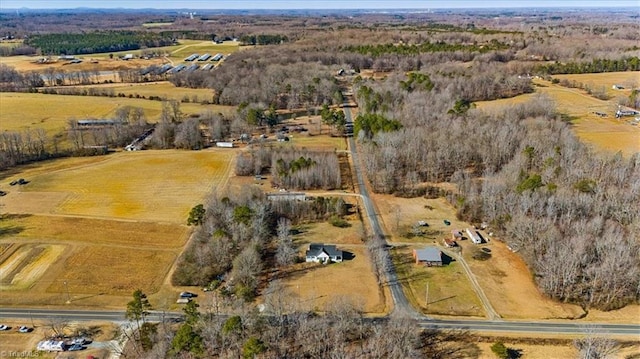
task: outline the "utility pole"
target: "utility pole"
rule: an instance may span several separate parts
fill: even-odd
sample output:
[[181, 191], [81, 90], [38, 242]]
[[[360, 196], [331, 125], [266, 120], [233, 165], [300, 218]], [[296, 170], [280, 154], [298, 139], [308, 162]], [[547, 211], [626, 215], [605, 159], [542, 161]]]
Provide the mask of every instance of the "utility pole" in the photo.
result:
[[68, 285], [67, 281], [64, 281], [63, 283], [65, 287], [67, 296], [67, 299], [66, 304], [70, 304], [71, 302], [70, 294], [69, 292]]

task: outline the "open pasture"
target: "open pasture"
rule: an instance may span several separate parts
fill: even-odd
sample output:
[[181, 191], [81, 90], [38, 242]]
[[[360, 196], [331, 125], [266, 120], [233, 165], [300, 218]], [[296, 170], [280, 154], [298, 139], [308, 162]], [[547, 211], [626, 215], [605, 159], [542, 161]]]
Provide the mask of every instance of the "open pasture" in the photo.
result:
[[326, 265], [313, 263], [296, 263], [281, 274], [281, 278], [291, 293], [295, 293], [300, 306], [305, 309], [324, 311], [327, 304], [339, 297], [348, 297], [354, 303], [360, 304], [365, 313], [378, 314], [387, 312], [391, 307], [390, 297], [387, 292], [381, 290], [373, 274], [369, 255], [365, 246], [359, 238], [360, 226], [358, 222], [351, 222], [352, 226], [345, 228], [334, 227], [327, 223], [304, 224], [298, 227], [299, 233], [293, 236], [294, 242], [298, 247], [299, 255], [303, 259], [310, 243], [316, 243], [335, 244], [339, 250], [345, 251], [345, 260], [340, 263], [334, 263]]
[[[627, 122], [631, 117], [616, 119], [617, 101], [615, 97], [605, 101], [596, 98], [577, 88], [568, 88], [542, 80], [536, 80], [536, 93], [517, 96], [513, 98], [490, 101], [476, 102], [477, 107], [489, 113], [499, 111], [502, 107], [524, 102], [539, 94], [545, 94], [555, 101], [557, 111], [568, 116], [570, 120], [575, 133], [581, 140], [597, 149], [612, 153], [620, 151], [627, 156], [640, 151], [640, 126], [633, 126]], [[638, 72], [624, 73], [569, 75], [561, 75], [570, 78], [576, 78], [576, 81], [587, 81], [591, 79], [602, 81], [608, 83], [612, 81], [602, 79], [617, 79], [621, 76], [637, 76]], [[624, 95], [623, 91], [611, 90], [610, 84], [607, 91], [617, 91], [616, 96]], [[597, 116], [596, 112], [606, 113], [606, 117]]]
[[[640, 86], [640, 72], [636, 71], [631, 71], [627, 72], [612, 72], [598, 73], [576, 74], [554, 75], [552, 77], [561, 80], [575, 81], [589, 86], [594, 89], [604, 88], [609, 96], [615, 99], [618, 96], [627, 96], [630, 94], [631, 90]], [[614, 89], [612, 85], [621, 85], [624, 89]]]
[[412, 250], [422, 248], [421, 246], [399, 246], [391, 250], [399, 281], [404, 282], [406, 296], [415, 308], [421, 308], [423, 313], [434, 315], [446, 315], [484, 317], [485, 313], [481, 303], [474, 291], [461, 264], [453, 261], [440, 267], [428, 267], [416, 264], [412, 256]]
[[4, 197], [6, 211], [10, 212], [22, 205], [22, 193], [66, 193], [64, 200], [49, 208], [34, 209], [39, 213], [51, 213], [94, 217], [157, 221], [175, 223], [185, 223], [188, 210], [203, 199], [205, 195], [227, 180], [231, 169], [232, 150], [209, 149], [197, 152], [172, 150], [160, 151], [122, 152], [109, 155], [107, 160], [101, 160], [95, 163], [51, 173], [40, 173], [30, 177], [28, 172], [16, 174], [31, 181], [28, 185], [17, 188]]
[[[579, 89], [572, 89], [550, 84], [546, 87], [540, 87], [537, 91], [547, 94], [555, 100], [559, 112], [569, 115], [572, 119], [571, 123], [577, 136], [586, 143], [609, 152], [621, 151], [627, 155], [640, 151], [640, 126], [634, 126], [627, 123], [629, 118], [616, 119], [614, 115], [617, 108], [615, 99], [604, 101], [590, 96]], [[599, 117], [593, 112], [601, 112], [606, 113], [607, 117]]]
[[[222, 44], [217, 44], [211, 41], [185, 40], [186, 41], [181, 41], [180, 46], [170, 52], [169, 58], [173, 59], [175, 61], [182, 61], [189, 56], [194, 53], [201, 55], [208, 53], [212, 55], [219, 53], [223, 54], [225, 57], [234, 52], [239, 50], [239, 42], [231, 42], [227, 41]], [[198, 64], [198, 61], [193, 62]], [[207, 63], [203, 61], [202, 63]]]
[[[364, 246], [338, 245], [338, 249], [350, 252], [354, 258], [339, 263], [325, 264], [307, 263], [295, 264], [284, 276], [283, 281], [290, 292], [295, 293], [302, 309], [324, 311], [328, 304], [340, 297], [348, 297], [351, 302], [360, 306], [366, 314], [379, 314], [387, 312], [390, 308], [391, 303], [387, 296], [383, 296], [374, 276], [367, 251]], [[308, 247], [303, 247], [300, 255], [304, 257], [304, 253]]]
[[[98, 89], [103, 88], [112, 89], [115, 94], [123, 93], [126, 96], [132, 95], [134, 96], [138, 95], [147, 97], [154, 96], [180, 101], [186, 97], [191, 101], [196, 102], [206, 100], [211, 102], [213, 98], [213, 90], [209, 89], [197, 89], [182, 87], [176, 87], [168, 81], [134, 84], [117, 84], [95, 85], [84, 86]], [[215, 112], [223, 112], [231, 107], [226, 106], [217, 106], [220, 111]], [[186, 106], [189, 104], [185, 103], [181, 106]]]
[[[116, 97], [104, 97], [53, 95], [27, 93], [0, 93], [0, 130], [19, 131], [40, 128], [46, 130], [48, 134], [52, 135], [66, 128], [70, 119], [103, 118], [114, 118], [117, 108], [126, 106], [141, 107], [144, 111], [148, 122], [155, 122], [162, 111], [162, 102], [142, 99], [136, 99]], [[180, 108], [185, 115], [198, 114], [210, 110], [215, 113], [228, 111], [228, 107], [224, 106], [183, 103]], [[151, 88], [149, 92], [160, 93], [165, 87], [168, 93], [174, 93], [181, 97], [182, 89], [172, 90], [172, 86], [160, 85], [158, 89]], [[131, 88], [131, 92], [136, 93], [137, 89]]]

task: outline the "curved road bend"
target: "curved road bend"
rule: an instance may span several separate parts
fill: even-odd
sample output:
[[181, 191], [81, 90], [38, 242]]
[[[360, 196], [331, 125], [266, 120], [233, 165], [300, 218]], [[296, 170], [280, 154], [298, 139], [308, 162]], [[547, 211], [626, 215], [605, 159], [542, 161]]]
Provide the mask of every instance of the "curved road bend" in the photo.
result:
[[[378, 238], [386, 245], [385, 235], [379, 223], [375, 208], [366, 187], [358, 155], [356, 151], [355, 141], [353, 137], [348, 137], [349, 150], [354, 166], [357, 183], [366, 213], [368, 219], [372, 229], [374, 237]], [[385, 275], [394, 303], [394, 312], [407, 314], [415, 318], [423, 318], [423, 316], [414, 309], [408, 302], [401, 285], [397, 278], [396, 272], [388, 250], [384, 251], [386, 258], [387, 264]], [[345, 118], [347, 123], [353, 123], [350, 108], [344, 107]], [[345, 105], [349, 104], [345, 101]]]

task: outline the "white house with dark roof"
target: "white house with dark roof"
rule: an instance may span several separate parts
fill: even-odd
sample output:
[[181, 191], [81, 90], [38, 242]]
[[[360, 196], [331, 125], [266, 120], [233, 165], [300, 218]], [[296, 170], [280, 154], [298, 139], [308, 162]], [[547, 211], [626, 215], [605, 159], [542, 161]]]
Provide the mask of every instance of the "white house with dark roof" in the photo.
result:
[[342, 262], [343, 258], [343, 254], [342, 251], [337, 249], [335, 245], [328, 245], [317, 243], [311, 243], [309, 247], [305, 254], [306, 262], [315, 262], [319, 263], [338, 262]]

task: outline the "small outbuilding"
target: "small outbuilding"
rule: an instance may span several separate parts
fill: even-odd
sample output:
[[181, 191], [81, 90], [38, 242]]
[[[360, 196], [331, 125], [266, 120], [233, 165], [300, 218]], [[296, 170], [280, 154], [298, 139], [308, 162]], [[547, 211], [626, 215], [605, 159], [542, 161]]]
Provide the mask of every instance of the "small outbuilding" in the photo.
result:
[[471, 229], [467, 228], [466, 231], [467, 235], [468, 235], [470, 240], [475, 244], [479, 244], [483, 243], [483, 241], [481, 237], [475, 229]]
[[427, 247], [423, 249], [413, 249], [413, 256], [415, 260], [416, 264], [423, 264], [427, 266], [443, 266], [442, 256], [442, 252], [438, 248], [434, 247]]
[[446, 238], [443, 239], [443, 244], [448, 248], [457, 247], [457, 241], [452, 239]]

